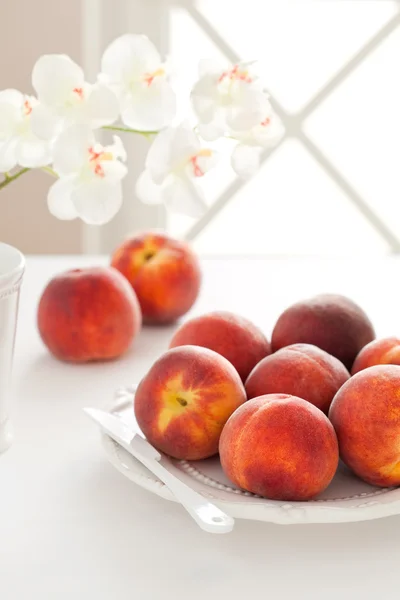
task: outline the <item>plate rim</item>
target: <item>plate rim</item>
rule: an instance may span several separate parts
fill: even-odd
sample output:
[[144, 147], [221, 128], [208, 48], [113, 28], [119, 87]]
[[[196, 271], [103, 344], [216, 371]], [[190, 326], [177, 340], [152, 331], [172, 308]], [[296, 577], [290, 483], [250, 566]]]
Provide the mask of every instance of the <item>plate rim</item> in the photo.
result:
[[[353, 502], [359, 499], [360, 503], [347, 506], [339, 505], [333, 506], [329, 499], [318, 502], [301, 502], [291, 501], [285, 502], [254, 497], [255, 502], [234, 501], [234, 492], [232, 500], [218, 497], [218, 488], [229, 487], [222, 485], [210, 486], [210, 492], [205, 493], [196, 486], [198, 492], [235, 518], [249, 520], [269, 522], [279, 524], [345, 523], [379, 519], [400, 514], [400, 488], [382, 488], [382, 492], [371, 495], [367, 492], [338, 501], [345, 502]], [[150, 492], [166, 500], [179, 503], [170, 491], [168, 487], [142, 465], [115, 441], [103, 432], [101, 438], [103, 448], [110, 463], [121, 473], [131, 481]], [[132, 403], [132, 392], [124, 394], [119, 393], [113, 403], [107, 405], [106, 410], [117, 414]], [[174, 467], [175, 474], [183, 475], [186, 483], [189, 476], [185, 474], [185, 470]], [[393, 500], [381, 503], [373, 497], [383, 497], [393, 496]], [[175, 461], [184, 465], [188, 461]], [[170, 465], [174, 464], [166, 457]], [[245, 496], [254, 496], [246, 492]], [[135, 464], [141, 467], [135, 469]], [[145, 468], [146, 474], [142, 473]]]

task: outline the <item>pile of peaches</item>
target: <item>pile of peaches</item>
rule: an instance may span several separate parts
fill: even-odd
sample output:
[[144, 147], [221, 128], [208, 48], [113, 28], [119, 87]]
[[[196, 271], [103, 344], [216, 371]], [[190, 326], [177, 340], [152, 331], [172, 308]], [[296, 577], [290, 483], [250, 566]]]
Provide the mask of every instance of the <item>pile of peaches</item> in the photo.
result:
[[[329, 485], [338, 467], [339, 457], [359, 477], [370, 484], [383, 487], [400, 485], [400, 338], [375, 340], [374, 328], [364, 311], [350, 299], [339, 295], [327, 294], [300, 301], [286, 309], [277, 320], [270, 343], [261, 330], [247, 319], [228, 312], [212, 312], [184, 322], [176, 331], [166, 352], [156, 361], [140, 383], [135, 396], [134, 407], [137, 422], [152, 445], [172, 457], [182, 460], [202, 460], [219, 453], [222, 467], [228, 478], [239, 488], [271, 499], [305, 501], [318, 495]], [[116, 358], [128, 349], [143, 322], [161, 324], [175, 321], [191, 308], [200, 290], [201, 273], [197, 258], [186, 244], [157, 233], [137, 235], [123, 243], [112, 256], [111, 266], [69, 271], [52, 279], [44, 291], [37, 310], [39, 331], [46, 346], [59, 359], [78, 362]]]

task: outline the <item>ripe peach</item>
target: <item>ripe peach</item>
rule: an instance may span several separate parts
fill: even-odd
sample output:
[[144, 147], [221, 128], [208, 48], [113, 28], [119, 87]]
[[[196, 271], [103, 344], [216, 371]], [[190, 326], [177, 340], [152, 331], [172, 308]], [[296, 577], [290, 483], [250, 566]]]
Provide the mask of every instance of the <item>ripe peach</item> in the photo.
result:
[[224, 311], [215, 311], [192, 319], [183, 324], [176, 332], [170, 343], [170, 348], [188, 344], [200, 346], [214, 350], [230, 361], [237, 370], [243, 381], [247, 378], [248, 374], [259, 361], [270, 353], [270, 344], [261, 331], [252, 323], [243, 317]]
[[358, 354], [352, 368], [352, 375], [368, 367], [380, 364], [389, 364], [400, 365], [400, 339], [393, 337], [373, 341], [366, 345]]
[[282, 347], [298, 343], [306, 343], [315, 345], [342, 361], [345, 366], [350, 370], [358, 351], [375, 338], [375, 333], [369, 318], [359, 306], [349, 299], [343, 296], [331, 294], [325, 294], [306, 300], [300, 301], [286, 309], [279, 318], [273, 330], [271, 345], [274, 352]]
[[43, 342], [56, 357], [64, 361], [82, 362], [112, 359], [117, 357], [127, 350], [141, 326], [141, 316], [140, 307], [135, 294], [125, 278], [117, 271], [110, 267], [98, 267], [66, 271], [55, 277], [49, 282], [40, 299], [38, 310], [38, 328]]
[[248, 399], [267, 394], [276, 393], [284, 393], [299, 397], [318, 407], [323, 412], [327, 413], [332, 400], [339, 388], [348, 380], [350, 375], [345, 367], [339, 360], [317, 347], [309, 344], [296, 344], [284, 348], [265, 358], [253, 369], [246, 381], [245, 386]]
[[163, 234], [150, 232], [133, 236], [122, 244], [113, 254], [111, 264], [123, 274], [129, 281], [136, 293], [140, 304], [145, 322], [162, 323], [172, 322], [187, 312], [193, 305], [198, 295], [201, 281], [201, 274], [198, 259], [186, 243], [173, 239]]
[[353, 376], [337, 393], [331, 405], [329, 417], [337, 433], [341, 458], [358, 476], [370, 484], [383, 487], [400, 485], [400, 366], [388, 365], [378, 365], [367, 368]]
[[136, 419], [141, 429], [150, 443], [163, 452], [178, 459], [194, 460], [206, 458], [217, 453], [220, 434], [227, 420], [237, 407], [246, 401], [245, 390], [236, 370], [225, 358], [208, 349], [192, 346], [187, 346], [166, 351], [155, 363], [140, 383], [135, 395], [134, 408]]
[[338, 467], [338, 448], [337, 439], [333, 428], [327, 417], [316, 407], [302, 399], [284, 394], [269, 394], [250, 400], [235, 411], [226, 424], [220, 439], [220, 458], [223, 469], [228, 478], [237, 486], [251, 492], [271, 499], [304, 501], [314, 497], [323, 491], [330, 483]]

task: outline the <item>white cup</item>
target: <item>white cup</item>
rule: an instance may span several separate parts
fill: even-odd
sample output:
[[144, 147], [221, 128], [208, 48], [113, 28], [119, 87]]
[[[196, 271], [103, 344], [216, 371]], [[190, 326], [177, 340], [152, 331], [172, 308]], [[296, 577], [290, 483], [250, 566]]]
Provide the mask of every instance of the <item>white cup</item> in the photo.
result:
[[25, 266], [24, 256], [16, 249], [9, 245], [0, 242], [0, 452], [7, 450], [11, 445], [13, 437], [10, 416], [10, 390], [11, 376], [18, 311], [19, 293]]

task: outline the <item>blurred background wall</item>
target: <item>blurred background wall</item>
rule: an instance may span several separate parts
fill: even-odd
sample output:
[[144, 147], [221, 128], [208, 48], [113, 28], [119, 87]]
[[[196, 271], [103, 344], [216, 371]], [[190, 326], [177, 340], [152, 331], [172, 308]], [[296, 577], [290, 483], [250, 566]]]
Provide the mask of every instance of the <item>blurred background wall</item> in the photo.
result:
[[[31, 80], [31, 73], [33, 65], [38, 56], [45, 53], [68, 53], [76, 62], [81, 62], [82, 42], [81, 0], [69, 0], [65, 2], [55, 2], [51, 0], [14, 0], [1, 3], [2, 23], [0, 39], [0, 54], [2, 58], [0, 72], [0, 89], [13, 88], [32, 93]], [[56, 221], [48, 212], [46, 202], [49, 177], [39, 172], [33, 172], [26, 175], [2, 191], [0, 195], [0, 240], [13, 244], [25, 252], [46, 253], [80, 252], [82, 228], [80, 223]]]
[[129, 232], [150, 227], [166, 227], [171, 234], [189, 239], [202, 254], [321, 255], [378, 255], [400, 252], [400, 189], [398, 141], [400, 137], [400, 78], [397, 71], [400, 52], [400, 4], [399, 0], [197, 0], [71, 0], [67, 2], [16, 0], [4, 4], [0, 51], [3, 58], [0, 74], [0, 88], [14, 87], [30, 91], [30, 71], [36, 59], [42, 53], [65, 52], [84, 66], [90, 81], [95, 78], [105, 44], [124, 32], [146, 33], [162, 51], [172, 57], [181, 116], [188, 111], [188, 92], [197, 75], [197, 63], [200, 58], [217, 57], [223, 60], [259, 59], [259, 70], [287, 127], [287, 135], [279, 147], [265, 155], [261, 170], [249, 183], [236, 180], [226, 161], [207, 178], [208, 213], [198, 221], [164, 214], [163, 210], [142, 205], [135, 199], [134, 183], [141, 170], [148, 145], [146, 140], [123, 137], [129, 153], [129, 175], [124, 183], [124, 206], [120, 214], [106, 227], [96, 228], [56, 221], [47, 213], [46, 195], [50, 180], [43, 173], [30, 173], [1, 193], [0, 239], [15, 244], [25, 252], [46, 253], [81, 252], [108, 252]]

